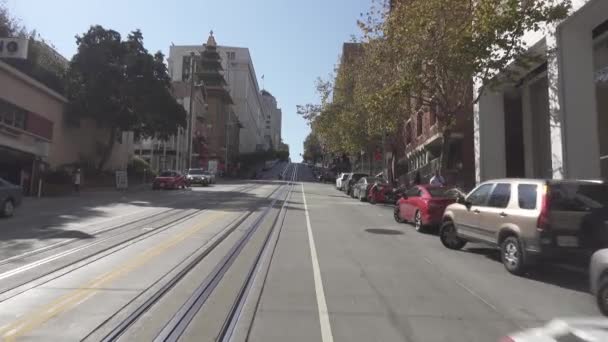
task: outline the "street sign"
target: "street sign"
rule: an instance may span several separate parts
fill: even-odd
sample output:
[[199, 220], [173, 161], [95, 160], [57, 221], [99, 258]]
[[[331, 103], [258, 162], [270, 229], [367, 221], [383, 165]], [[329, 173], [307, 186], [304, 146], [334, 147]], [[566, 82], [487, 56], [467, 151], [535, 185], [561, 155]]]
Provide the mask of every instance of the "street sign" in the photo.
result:
[[26, 38], [0, 38], [0, 58], [10, 58], [27, 59], [28, 51], [28, 44], [29, 40]]
[[127, 189], [128, 187], [128, 179], [127, 172], [125, 171], [117, 171], [115, 172], [116, 182], [116, 188], [120, 190], [123, 189]]

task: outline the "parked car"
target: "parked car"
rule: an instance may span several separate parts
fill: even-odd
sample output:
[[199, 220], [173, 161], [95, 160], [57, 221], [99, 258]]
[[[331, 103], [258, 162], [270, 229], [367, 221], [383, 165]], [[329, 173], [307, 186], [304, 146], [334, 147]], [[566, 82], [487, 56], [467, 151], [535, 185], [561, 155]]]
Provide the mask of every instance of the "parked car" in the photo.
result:
[[1, 178], [0, 179], [0, 216], [5, 217], [9, 217], [13, 216], [16, 208], [21, 205], [22, 199], [22, 188], [7, 181]]
[[211, 171], [203, 171], [203, 174], [208, 178], [209, 182], [209, 184], [216, 184], [216, 173]]
[[205, 170], [201, 169], [189, 169], [186, 174], [186, 181], [188, 186], [196, 184], [204, 186], [208, 186], [211, 182], [210, 177], [207, 175]]
[[[596, 301], [599, 309], [603, 315], [608, 316], [608, 248], [594, 252], [593, 256], [592, 256], [589, 269], [590, 281], [590, 292], [596, 297]], [[607, 227], [608, 229], [608, 222]]]
[[347, 179], [349, 174], [347, 173], [340, 173], [336, 178], [336, 189], [341, 190], [343, 182], [343, 181]]
[[585, 342], [608, 341], [608, 321], [603, 317], [590, 317], [586, 318], [576, 318], [556, 319], [552, 320], [542, 327], [533, 328], [514, 333], [500, 339], [500, 341], [509, 342], [553, 342], [568, 341]]
[[343, 191], [347, 194], [352, 196], [352, 192], [354, 184], [361, 178], [363, 177], [367, 177], [368, 175], [364, 173], [351, 173], [343, 185]]
[[444, 212], [447, 206], [456, 202], [455, 198], [449, 196], [447, 188], [438, 186], [425, 185], [414, 186], [407, 190], [397, 202], [394, 211], [394, 217], [397, 222], [410, 222], [414, 224], [416, 231], [420, 232], [424, 232], [431, 227], [436, 227], [441, 224]]
[[385, 179], [381, 178], [377, 178], [375, 183], [369, 188], [367, 196], [367, 200], [372, 204], [378, 203], [394, 203], [393, 196], [393, 187]]
[[162, 171], [154, 180], [152, 186], [153, 190], [164, 189], [171, 189], [186, 188], [187, 186], [186, 178], [180, 173], [176, 171]]
[[358, 198], [361, 202], [368, 200], [368, 194], [370, 189], [372, 185], [376, 183], [378, 179], [373, 177], [361, 177], [354, 185], [351, 193], [351, 197]]
[[506, 269], [513, 274], [522, 274], [526, 268], [543, 259], [588, 257], [596, 250], [608, 247], [608, 233], [606, 225], [608, 218], [608, 185], [601, 182], [574, 180], [501, 179], [482, 183], [465, 198], [460, 197], [457, 203], [446, 208], [440, 233], [440, 238], [445, 247], [452, 249], [462, 249], [468, 241], [483, 242], [500, 248], [502, 261]]

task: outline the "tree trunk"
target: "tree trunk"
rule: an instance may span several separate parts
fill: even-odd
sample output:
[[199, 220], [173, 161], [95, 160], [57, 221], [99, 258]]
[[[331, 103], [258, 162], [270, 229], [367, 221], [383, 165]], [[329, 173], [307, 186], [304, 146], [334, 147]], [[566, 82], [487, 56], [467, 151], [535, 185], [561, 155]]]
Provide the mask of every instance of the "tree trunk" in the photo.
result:
[[442, 142], [440, 160], [440, 171], [444, 178], [446, 177], [446, 172], [448, 168], [449, 152], [451, 132], [451, 130], [447, 129], [445, 129], [442, 133]]
[[110, 134], [107, 143], [103, 152], [96, 171], [100, 172], [102, 171], [111, 154], [116, 141], [116, 137], [117, 129], [116, 127], [112, 127], [110, 130]]

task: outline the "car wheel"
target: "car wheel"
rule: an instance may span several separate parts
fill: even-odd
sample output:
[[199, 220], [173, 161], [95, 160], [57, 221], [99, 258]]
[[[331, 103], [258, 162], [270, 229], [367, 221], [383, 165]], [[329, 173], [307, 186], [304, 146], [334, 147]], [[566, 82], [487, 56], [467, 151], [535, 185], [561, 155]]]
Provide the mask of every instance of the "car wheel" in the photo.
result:
[[416, 231], [422, 233], [426, 232], [426, 228], [423, 224], [421, 216], [421, 212], [418, 210], [417, 210], [414, 217], [414, 224]]
[[2, 210], [2, 215], [0, 216], [8, 217], [12, 217], [14, 214], [14, 209], [15, 209], [13, 201], [9, 199], [8, 199], [3, 203]]
[[359, 198], [360, 202], [364, 202], [366, 199], [366, 198], [362, 192], [360, 190], [359, 192]]
[[406, 222], [401, 218], [399, 211], [399, 207], [397, 204], [394, 208], [394, 218], [397, 223], [402, 223]]
[[514, 236], [510, 236], [503, 241], [501, 245], [501, 257], [503, 264], [508, 271], [513, 274], [517, 275], [521, 275], [525, 270], [525, 263], [523, 251], [521, 246], [522, 246], [518, 238]]
[[376, 204], [376, 201], [375, 196], [371, 195], [369, 197], [368, 195], [368, 200], [370, 204]]
[[458, 237], [456, 229], [452, 221], [448, 221], [443, 223], [441, 227], [440, 234], [440, 239], [442, 243], [446, 248], [454, 250], [460, 250], [466, 245], [467, 241], [462, 239]]
[[599, 309], [603, 315], [608, 316], [608, 278], [605, 277], [600, 281], [597, 292], [596, 297], [597, 304]]

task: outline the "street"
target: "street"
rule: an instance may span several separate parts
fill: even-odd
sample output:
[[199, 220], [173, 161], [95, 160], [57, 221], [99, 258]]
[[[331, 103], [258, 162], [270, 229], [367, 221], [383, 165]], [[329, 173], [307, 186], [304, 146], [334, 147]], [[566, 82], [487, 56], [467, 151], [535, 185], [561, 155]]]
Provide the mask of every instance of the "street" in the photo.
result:
[[[460, 252], [444, 248], [435, 234], [417, 233], [411, 225], [395, 223], [391, 205], [372, 205], [351, 199], [330, 184], [315, 183], [307, 165], [279, 163], [259, 180], [229, 182], [187, 190], [98, 194], [25, 204], [12, 219], [0, 219], [0, 334], [3, 340], [49, 341], [105, 340], [140, 341], [160, 340], [277, 342], [282, 341], [496, 341], [510, 332], [541, 325], [555, 317], [598, 316], [594, 300], [588, 293], [588, 279], [584, 271], [561, 266], [547, 266], [521, 278], [506, 272], [496, 251], [473, 243]], [[285, 174], [282, 181], [277, 180], [279, 172]]]

